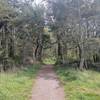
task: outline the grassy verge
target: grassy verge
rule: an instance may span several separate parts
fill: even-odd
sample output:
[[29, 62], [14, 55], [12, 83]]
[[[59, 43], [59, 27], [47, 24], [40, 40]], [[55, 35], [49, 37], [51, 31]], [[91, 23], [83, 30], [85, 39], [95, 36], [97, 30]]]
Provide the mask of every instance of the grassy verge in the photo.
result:
[[100, 73], [98, 72], [92, 71], [90, 70], [81, 72], [81, 71], [73, 69], [74, 68], [66, 68], [66, 65], [65, 67], [59, 66], [61, 67], [58, 67], [55, 69], [62, 83], [63, 83], [66, 97], [66, 100], [100, 100]]
[[31, 66], [15, 73], [0, 73], [0, 100], [29, 100], [29, 98], [31, 95], [32, 86], [34, 82], [34, 77], [35, 79], [36, 74], [40, 67], [40, 65], [34, 65], [32, 66]]

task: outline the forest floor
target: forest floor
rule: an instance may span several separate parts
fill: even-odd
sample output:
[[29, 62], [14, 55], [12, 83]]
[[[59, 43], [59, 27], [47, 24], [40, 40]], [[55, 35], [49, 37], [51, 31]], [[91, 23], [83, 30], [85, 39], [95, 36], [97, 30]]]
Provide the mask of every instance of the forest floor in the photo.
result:
[[54, 71], [53, 66], [54, 65], [43, 65], [43, 66], [39, 72], [37, 77], [36, 80], [35, 86], [33, 88], [32, 96], [32, 100], [64, 100], [64, 91], [57, 77], [57, 76]]

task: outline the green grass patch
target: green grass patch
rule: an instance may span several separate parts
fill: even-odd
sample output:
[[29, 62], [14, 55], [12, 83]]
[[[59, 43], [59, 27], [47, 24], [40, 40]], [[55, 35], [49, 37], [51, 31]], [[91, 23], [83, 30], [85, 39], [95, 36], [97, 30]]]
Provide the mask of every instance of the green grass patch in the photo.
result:
[[69, 68], [65, 66], [66, 67], [59, 66], [61, 67], [56, 67], [55, 69], [62, 83], [63, 83], [66, 97], [66, 100], [100, 100], [100, 73], [95, 71], [87, 70], [86, 72], [86, 70], [82, 72], [78, 70], [72, 69], [74, 68]]
[[31, 92], [35, 77], [37, 72], [40, 68], [40, 65], [36, 64], [38, 65], [29, 66], [29, 67], [15, 73], [9, 73], [11, 72], [7, 73], [0, 73], [0, 100], [29, 100], [30, 96], [31, 96]]

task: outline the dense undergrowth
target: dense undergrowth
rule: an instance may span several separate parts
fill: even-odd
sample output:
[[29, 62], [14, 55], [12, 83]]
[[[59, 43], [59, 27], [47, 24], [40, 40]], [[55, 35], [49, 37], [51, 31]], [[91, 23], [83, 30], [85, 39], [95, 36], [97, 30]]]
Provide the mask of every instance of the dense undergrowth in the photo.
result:
[[66, 100], [100, 100], [100, 73], [92, 70], [87, 70], [81, 71], [73, 69], [75, 68], [71, 68], [68, 66], [69, 67], [65, 66], [59, 66], [55, 68], [56, 71], [60, 79], [63, 84], [65, 92], [66, 98]]
[[42, 63], [43, 61], [43, 64], [55, 64], [56, 62], [56, 58], [55, 57], [52, 57], [48, 58], [43, 59]]
[[4, 73], [0, 73], [0, 100], [29, 100], [29, 99], [31, 96], [31, 92], [32, 86], [34, 83], [34, 79], [36, 75], [36, 74], [40, 68], [40, 65], [38, 64], [34, 64], [36, 65], [33, 65], [23, 69], [23, 70], [13, 73], [14, 72], [10, 73], [12, 72]]

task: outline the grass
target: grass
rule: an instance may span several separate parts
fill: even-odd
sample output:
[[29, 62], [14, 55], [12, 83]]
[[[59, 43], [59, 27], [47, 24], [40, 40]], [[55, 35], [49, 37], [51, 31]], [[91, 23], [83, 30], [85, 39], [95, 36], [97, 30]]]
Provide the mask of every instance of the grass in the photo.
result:
[[93, 71], [89, 70], [86, 71], [86, 70], [82, 72], [78, 70], [72, 69], [74, 68], [69, 68], [65, 66], [66, 67], [59, 66], [61, 67], [56, 67], [55, 69], [62, 83], [63, 83], [66, 97], [66, 100], [100, 100], [100, 73], [98, 72]]
[[34, 81], [34, 79], [38, 70], [39, 70], [40, 66], [41, 65], [34, 65], [32, 66], [31, 66], [15, 73], [0, 73], [0, 100], [29, 100], [30, 96], [31, 96], [31, 92]]

